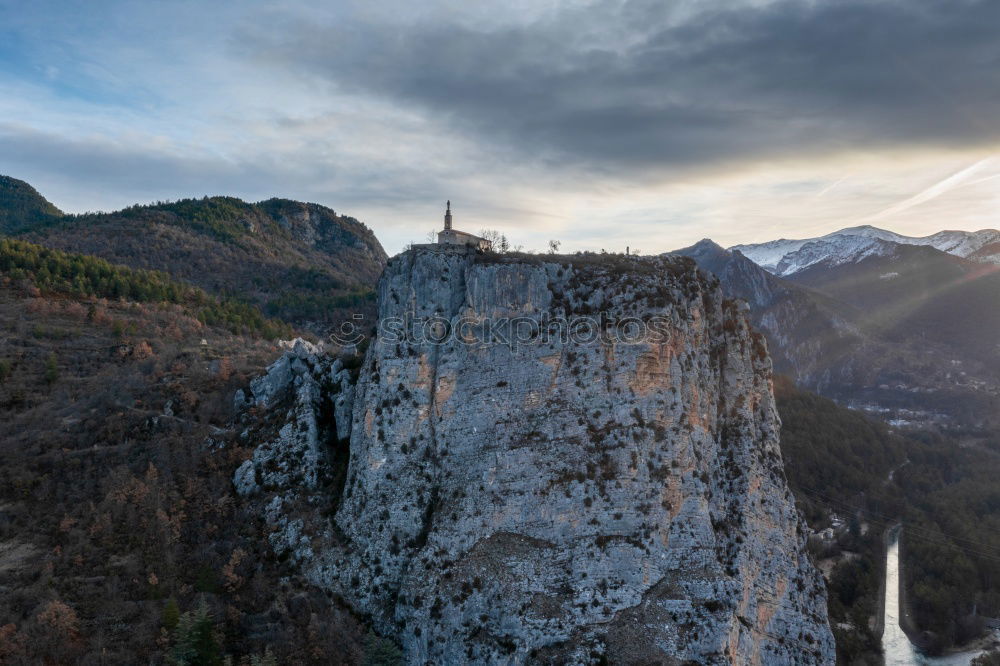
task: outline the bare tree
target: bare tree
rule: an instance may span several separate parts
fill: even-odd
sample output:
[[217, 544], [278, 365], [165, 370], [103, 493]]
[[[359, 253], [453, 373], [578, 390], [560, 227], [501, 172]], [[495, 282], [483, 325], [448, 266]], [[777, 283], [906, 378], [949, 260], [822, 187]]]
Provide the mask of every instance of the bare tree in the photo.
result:
[[510, 251], [510, 244], [506, 236], [502, 234], [498, 231], [493, 229], [484, 229], [480, 231], [480, 236], [484, 239], [490, 242], [494, 251], [500, 253], [505, 253]]
[[557, 254], [561, 244], [561, 241], [555, 240], [548, 240], [548, 250], [549, 254]]

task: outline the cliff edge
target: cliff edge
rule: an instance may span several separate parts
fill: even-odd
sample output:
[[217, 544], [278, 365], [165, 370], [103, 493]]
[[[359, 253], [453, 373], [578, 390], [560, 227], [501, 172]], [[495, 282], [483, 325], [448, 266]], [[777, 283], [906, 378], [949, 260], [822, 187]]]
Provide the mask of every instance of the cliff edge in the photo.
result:
[[[312, 410], [294, 410], [298, 445], [320, 452], [308, 461], [337, 461], [312, 424], [328, 430], [329, 448], [346, 429], [343, 396], [349, 393], [352, 411], [346, 473], [309, 474], [338, 481], [297, 487], [285, 476], [276, 483], [242, 490], [245, 495], [263, 491], [279, 549], [288, 550], [313, 582], [338, 594], [402, 644], [408, 663], [654, 663], [821, 664], [835, 661], [823, 583], [807, 558], [800, 520], [783, 475], [767, 346], [749, 327], [744, 304], [723, 300], [716, 280], [703, 276], [689, 259], [606, 256], [497, 256], [422, 248], [392, 258], [378, 287], [379, 330], [350, 389], [345, 370], [314, 359], [300, 364], [304, 376], [336, 378], [338, 424], [322, 417], [324, 399], [298, 386]], [[316, 489], [339, 498], [332, 521], [313, 508]], [[237, 475], [245, 480], [269, 465], [257, 455]]]

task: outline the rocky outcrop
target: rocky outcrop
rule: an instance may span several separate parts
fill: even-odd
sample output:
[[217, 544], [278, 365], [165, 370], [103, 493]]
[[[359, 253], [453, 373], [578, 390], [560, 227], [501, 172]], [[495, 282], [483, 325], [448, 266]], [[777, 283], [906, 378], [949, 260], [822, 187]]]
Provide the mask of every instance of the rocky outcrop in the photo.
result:
[[[259, 425], [253, 434], [248, 428], [243, 434], [244, 439], [264, 442], [255, 448], [251, 459], [245, 461], [234, 473], [233, 482], [237, 493], [246, 498], [264, 496], [262, 516], [272, 531], [269, 537], [271, 545], [279, 555], [290, 554], [295, 561], [308, 562], [313, 556], [311, 537], [305, 532], [315, 532], [318, 518], [311, 509], [320, 504], [329, 504], [323, 497], [337, 480], [338, 453], [347, 454], [342, 444], [349, 433], [354, 391], [354, 379], [341, 360], [326, 355], [323, 350], [298, 338], [287, 346], [287, 350], [270, 366], [265, 374], [251, 382], [248, 395], [240, 390], [235, 399], [237, 409], [255, 408], [274, 412], [278, 417]], [[305, 530], [306, 520], [314, 521], [311, 530]], [[307, 510], [294, 510], [303, 503]]]
[[[823, 584], [807, 558], [800, 521], [783, 475], [766, 345], [748, 327], [745, 305], [723, 300], [716, 282], [701, 275], [690, 260], [677, 258], [569, 257], [502, 257], [418, 248], [391, 259], [379, 287], [379, 334], [368, 349], [353, 397], [349, 464], [332, 524], [318, 511], [301, 513], [290, 538], [299, 541], [297, 560], [313, 581], [346, 598], [381, 631], [398, 638], [410, 663], [680, 663], [815, 664], [834, 662]], [[258, 496], [278, 534], [288, 534], [291, 502], [308, 503], [309, 491], [282, 479]]]
[[321, 205], [274, 198], [257, 204], [271, 219], [263, 221], [265, 225], [272, 220], [299, 242], [335, 255], [347, 248], [354, 257], [364, 257], [365, 261], [380, 266], [385, 264], [387, 256], [375, 235], [370, 229], [355, 218], [335, 213], [332, 209]]

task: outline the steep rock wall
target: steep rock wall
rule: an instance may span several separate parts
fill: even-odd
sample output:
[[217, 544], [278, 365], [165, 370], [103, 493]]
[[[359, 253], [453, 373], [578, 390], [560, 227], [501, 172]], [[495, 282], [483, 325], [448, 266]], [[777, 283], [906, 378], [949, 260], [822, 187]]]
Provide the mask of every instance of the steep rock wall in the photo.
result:
[[[614, 663], [833, 663], [823, 584], [806, 557], [798, 514], [784, 480], [766, 347], [748, 328], [745, 308], [722, 299], [717, 283], [702, 276], [688, 259], [599, 257], [503, 258], [416, 248], [391, 260], [379, 286], [381, 333], [368, 350], [355, 392], [349, 468], [334, 526], [313, 539], [325, 543], [301, 561], [315, 581], [335, 590], [401, 642], [409, 663], [586, 663], [605, 658]], [[453, 334], [438, 344], [416, 338], [391, 340], [386, 322], [461, 317], [480, 324], [518, 316], [535, 323], [559, 316], [595, 318], [601, 328], [627, 317], [657, 318], [665, 335], [639, 340], [534, 339], [518, 345], [461, 341]], [[440, 323], [423, 328], [437, 337], [444, 327]]]

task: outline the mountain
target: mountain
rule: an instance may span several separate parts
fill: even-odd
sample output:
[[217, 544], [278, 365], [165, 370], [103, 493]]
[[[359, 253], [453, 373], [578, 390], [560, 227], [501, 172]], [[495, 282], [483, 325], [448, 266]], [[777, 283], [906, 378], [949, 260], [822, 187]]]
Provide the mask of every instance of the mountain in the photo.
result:
[[780, 276], [788, 276], [820, 262], [836, 265], [858, 261], [868, 256], [881, 256], [892, 251], [893, 245], [910, 245], [931, 247], [952, 255], [986, 263], [1000, 263], [1000, 231], [989, 229], [975, 232], [957, 231], [944, 231], [925, 237], [910, 237], [869, 226], [850, 227], [818, 238], [798, 240], [783, 239], [756, 244], [738, 245], [729, 249], [738, 251], [770, 272]]
[[[856, 378], [841, 388], [811, 382], [800, 374], [793, 374], [803, 385], [851, 404], [879, 411], [892, 422], [948, 421], [953, 425], [979, 427], [995, 422], [1000, 398], [1000, 250], [1000, 232], [991, 229], [976, 232], [946, 231], [917, 239], [871, 227], [853, 227], [816, 239], [791, 241], [781, 240], [733, 248], [733, 254], [744, 254], [777, 278], [824, 296], [856, 313], [848, 320], [871, 344], [831, 366], [836, 375], [848, 366]], [[787, 317], [761, 325], [773, 331], [784, 329], [796, 321]]]
[[1000, 265], [971, 262], [930, 247], [892, 245], [885, 254], [871, 255], [853, 264], [818, 263], [786, 278], [790, 281], [855, 307], [861, 315], [855, 320], [859, 327], [888, 344], [893, 359], [904, 354], [914, 362], [881, 374], [864, 393], [884, 407], [915, 408], [948, 416], [953, 423], [976, 427], [996, 423], [1000, 388]]
[[830, 380], [830, 368], [843, 363], [842, 358], [866, 343], [863, 333], [852, 321], [859, 315], [853, 308], [819, 293], [778, 278], [764, 270], [737, 251], [727, 251], [709, 239], [705, 239], [693, 246], [670, 253], [691, 258], [703, 269], [719, 278], [727, 297], [745, 300], [751, 307], [751, 317], [755, 327], [767, 336], [776, 371], [791, 376], [804, 385], [817, 385], [825, 379]]
[[0, 234], [14, 232], [40, 223], [44, 223], [62, 217], [63, 213], [43, 197], [31, 186], [27, 183], [7, 176], [0, 175]]
[[911, 247], [875, 240], [884, 246], [884, 254], [872, 254], [854, 263], [819, 262], [784, 279], [766, 271], [736, 250], [728, 251], [707, 240], [675, 253], [691, 257], [705, 270], [718, 276], [727, 297], [747, 300], [754, 325], [765, 334], [777, 370], [792, 377], [800, 386], [856, 407], [868, 410], [893, 423], [937, 423], [978, 427], [996, 420], [1000, 382], [996, 369], [996, 341], [1000, 328], [996, 268], [958, 258], [930, 247]]
[[[804, 551], [805, 534], [782, 471], [769, 359], [761, 337], [751, 331], [744, 306], [724, 299], [717, 285], [688, 259], [585, 256], [481, 255], [441, 249], [413, 249], [390, 260], [378, 290], [380, 321], [391, 323], [371, 343], [357, 374], [300, 346], [278, 361], [244, 398], [262, 414], [279, 404], [265, 441], [237, 471], [233, 480], [275, 530], [270, 540], [278, 555], [302, 568], [306, 577], [372, 620], [377, 630], [399, 639], [407, 663], [832, 663], [834, 657], [823, 584]], [[548, 335], [548, 323], [572, 317], [605, 324], [604, 336]], [[521, 343], [499, 343], [496, 327], [517, 316]], [[613, 322], [658, 321], [628, 343]]]
[[862, 315], [864, 328], [880, 333], [889, 340], [896, 342], [910, 341], [931, 347], [942, 346], [949, 348], [954, 358], [981, 366], [993, 374], [1000, 374], [1000, 266], [969, 261], [926, 246], [892, 245], [883, 253], [873, 254], [850, 264], [817, 263], [789, 276], [788, 280], [855, 307]]
[[982, 263], [1000, 264], [1000, 242], [994, 242], [983, 245], [975, 251], [966, 256], [968, 259]]
[[[117, 212], [79, 215], [45, 215], [7, 231], [17, 237], [52, 248], [100, 257], [119, 265], [162, 271], [217, 295], [239, 298], [259, 308], [263, 313], [321, 333], [359, 306], [371, 306], [372, 290], [386, 262], [386, 254], [371, 230], [354, 218], [338, 214], [323, 206], [275, 198], [254, 204], [229, 197], [209, 197], [131, 207]], [[10, 204], [9, 215], [22, 209]]]

